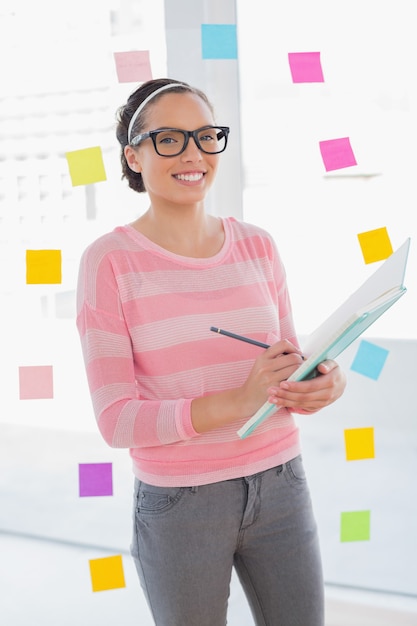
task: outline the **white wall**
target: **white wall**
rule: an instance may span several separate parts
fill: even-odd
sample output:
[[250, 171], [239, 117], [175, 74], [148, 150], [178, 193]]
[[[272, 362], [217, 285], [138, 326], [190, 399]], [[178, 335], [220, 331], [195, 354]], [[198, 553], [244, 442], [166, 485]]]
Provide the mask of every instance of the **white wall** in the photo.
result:
[[[296, 0], [278, 5], [271, 20], [269, 1], [261, 0], [255, 5], [237, 1], [244, 179], [244, 218], [266, 228], [273, 234], [286, 265], [297, 330], [302, 335], [308, 335], [378, 267], [379, 263], [365, 265], [356, 234], [386, 226], [394, 250], [411, 236], [411, 248], [405, 282], [409, 292], [366, 333], [365, 339], [390, 351], [382, 373], [376, 381], [349, 369], [360, 343], [356, 342], [338, 359], [349, 377], [345, 397], [316, 416], [298, 418], [320, 532], [327, 582], [417, 595], [415, 526], [417, 521], [416, 492], [413, 477], [417, 468], [416, 409], [414, 399], [417, 353], [415, 317], [417, 309], [417, 272], [415, 249], [417, 238], [415, 168], [417, 97], [414, 63], [417, 56], [417, 41], [413, 33], [413, 1], [352, 1], [348, 5], [340, 0]], [[358, 165], [326, 174], [318, 147], [318, 141], [349, 136]], [[288, 52], [320, 52], [325, 83], [293, 84], [288, 63]], [[340, 514], [352, 510], [371, 510], [371, 541], [340, 543]], [[344, 445], [344, 429], [374, 427], [375, 458], [347, 462]]]

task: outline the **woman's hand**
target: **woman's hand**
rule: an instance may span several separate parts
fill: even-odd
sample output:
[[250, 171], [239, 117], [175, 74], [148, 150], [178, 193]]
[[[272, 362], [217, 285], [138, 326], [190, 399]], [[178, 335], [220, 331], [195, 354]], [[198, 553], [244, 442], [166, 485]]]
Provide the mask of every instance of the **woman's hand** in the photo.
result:
[[319, 375], [312, 379], [296, 382], [283, 381], [278, 385], [272, 385], [268, 390], [269, 395], [268, 401], [277, 405], [277, 407], [286, 407], [293, 409], [297, 412], [314, 412], [323, 408], [329, 405], [335, 401], [343, 394], [346, 384], [346, 377], [336, 362], [331, 360], [321, 362], [318, 367]]
[[244, 412], [248, 415], [255, 413], [259, 408], [268, 398], [269, 388], [277, 388], [302, 364], [303, 360], [300, 349], [287, 340], [283, 340], [274, 344], [264, 352], [258, 356], [246, 381], [241, 389], [241, 400], [244, 407]]
[[252, 417], [261, 406], [268, 400], [280, 407], [286, 407], [298, 413], [317, 411], [338, 399], [343, 392], [346, 384], [345, 376], [335, 361], [325, 361], [318, 366], [321, 375], [313, 379], [299, 382], [288, 382], [287, 379], [303, 362], [301, 351], [289, 341], [283, 340], [274, 344], [257, 357], [245, 383], [240, 387], [193, 399], [191, 406], [192, 427], [199, 433], [207, 432], [233, 422], [239, 419]]

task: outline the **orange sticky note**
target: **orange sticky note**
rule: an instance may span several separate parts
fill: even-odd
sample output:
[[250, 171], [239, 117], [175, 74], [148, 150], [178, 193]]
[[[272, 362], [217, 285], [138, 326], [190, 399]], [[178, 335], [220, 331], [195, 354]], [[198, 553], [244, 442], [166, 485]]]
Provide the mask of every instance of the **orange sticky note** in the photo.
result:
[[21, 400], [32, 399], [53, 399], [53, 370], [52, 366], [19, 366], [19, 397]]
[[106, 175], [101, 148], [97, 146], [65, 153], [66, 154], [70, 175], [73, 186], [87, 185], [106, 180]]
[[386, 227], [381, 228], [361, 233], [357, 235], [361, 248], [365, 263], [367, 264], [387, 259], [393, 252], [393, 250]]
[[371, 427], [367, 428], [361, 428], [347, 429], [344, 431], [346, 458], [347, 461], [368, 459], [375, 457], [374, 440], [374, 428]]
[[62, 273], [61, 268], [62, 262], [60, 250], [26, 250], [26, 284], [60, 284], [62, 281]]
[[116, 556], [108, 557], [90, 560], [89, 562], [93, 593], [94, 592], [102, 591], [126, 587], [125, 582], [122, 558], [121, 554]]
[[145, 50], [146, 51], [137, 51], [115, 52], [114, 57], [116, 65], [116, 70], [119, 83], [134, 82], [144, 82], [152, 79], [149, 51]]

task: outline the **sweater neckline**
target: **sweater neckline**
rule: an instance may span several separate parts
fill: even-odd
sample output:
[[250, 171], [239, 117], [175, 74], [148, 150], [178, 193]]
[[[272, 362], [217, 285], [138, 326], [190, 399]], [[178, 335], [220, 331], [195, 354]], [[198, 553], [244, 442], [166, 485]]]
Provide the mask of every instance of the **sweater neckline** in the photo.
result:
[[130, 224], [126, 224], [115, 229], [123, 232], [128, 236], [139, 244], [142, 248], [159, 256], [168, 259], [179, 262], [183, 265], [194, 266], [211, 266], [220, 263], [228, 255], [232, 242], [232, 231], [230, 223], [231, 218], [226, 218], [220, 217], [223, 227], [225, 236], [222, 248], [214, 255], [210, 257], [190, 257], [177, 254], [167, 250], [152, 241], [147, 237], [141, 233]]

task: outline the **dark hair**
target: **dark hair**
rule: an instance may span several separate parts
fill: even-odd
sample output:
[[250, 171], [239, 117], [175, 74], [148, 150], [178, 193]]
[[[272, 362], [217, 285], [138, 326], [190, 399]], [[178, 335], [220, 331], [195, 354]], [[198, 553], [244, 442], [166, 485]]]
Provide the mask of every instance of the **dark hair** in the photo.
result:
[[148, 106], [151, 106], [167, 93], [192, 93], [198, 95], [209, 107], [213, 112], [213, 108], [206, 95], [202, 91], [183, 82], [168, 78], [152, 79], [144, 83], [130, 95], [125, 105], [122, 105], [117, 111], [117, 122], [116, 135], [121, 147], [121, 151], [120, 155], [122, 168], [122, 180], [124, 177], [128, 181], [129, 187], [138, 192], [146, 192], [141, 173], [134, 172], [128, 165], [124, 152], [124, 148], [129, 144], [128, 135], [128, 129], [130, 121], [137, 109], [144, 100], [156, 90], [165, 85], [174, 83], [178, 85], [160, 93], [146, 105], [137, 118], [132, 129], [132, 136], [137, 135], [144, 128]]

